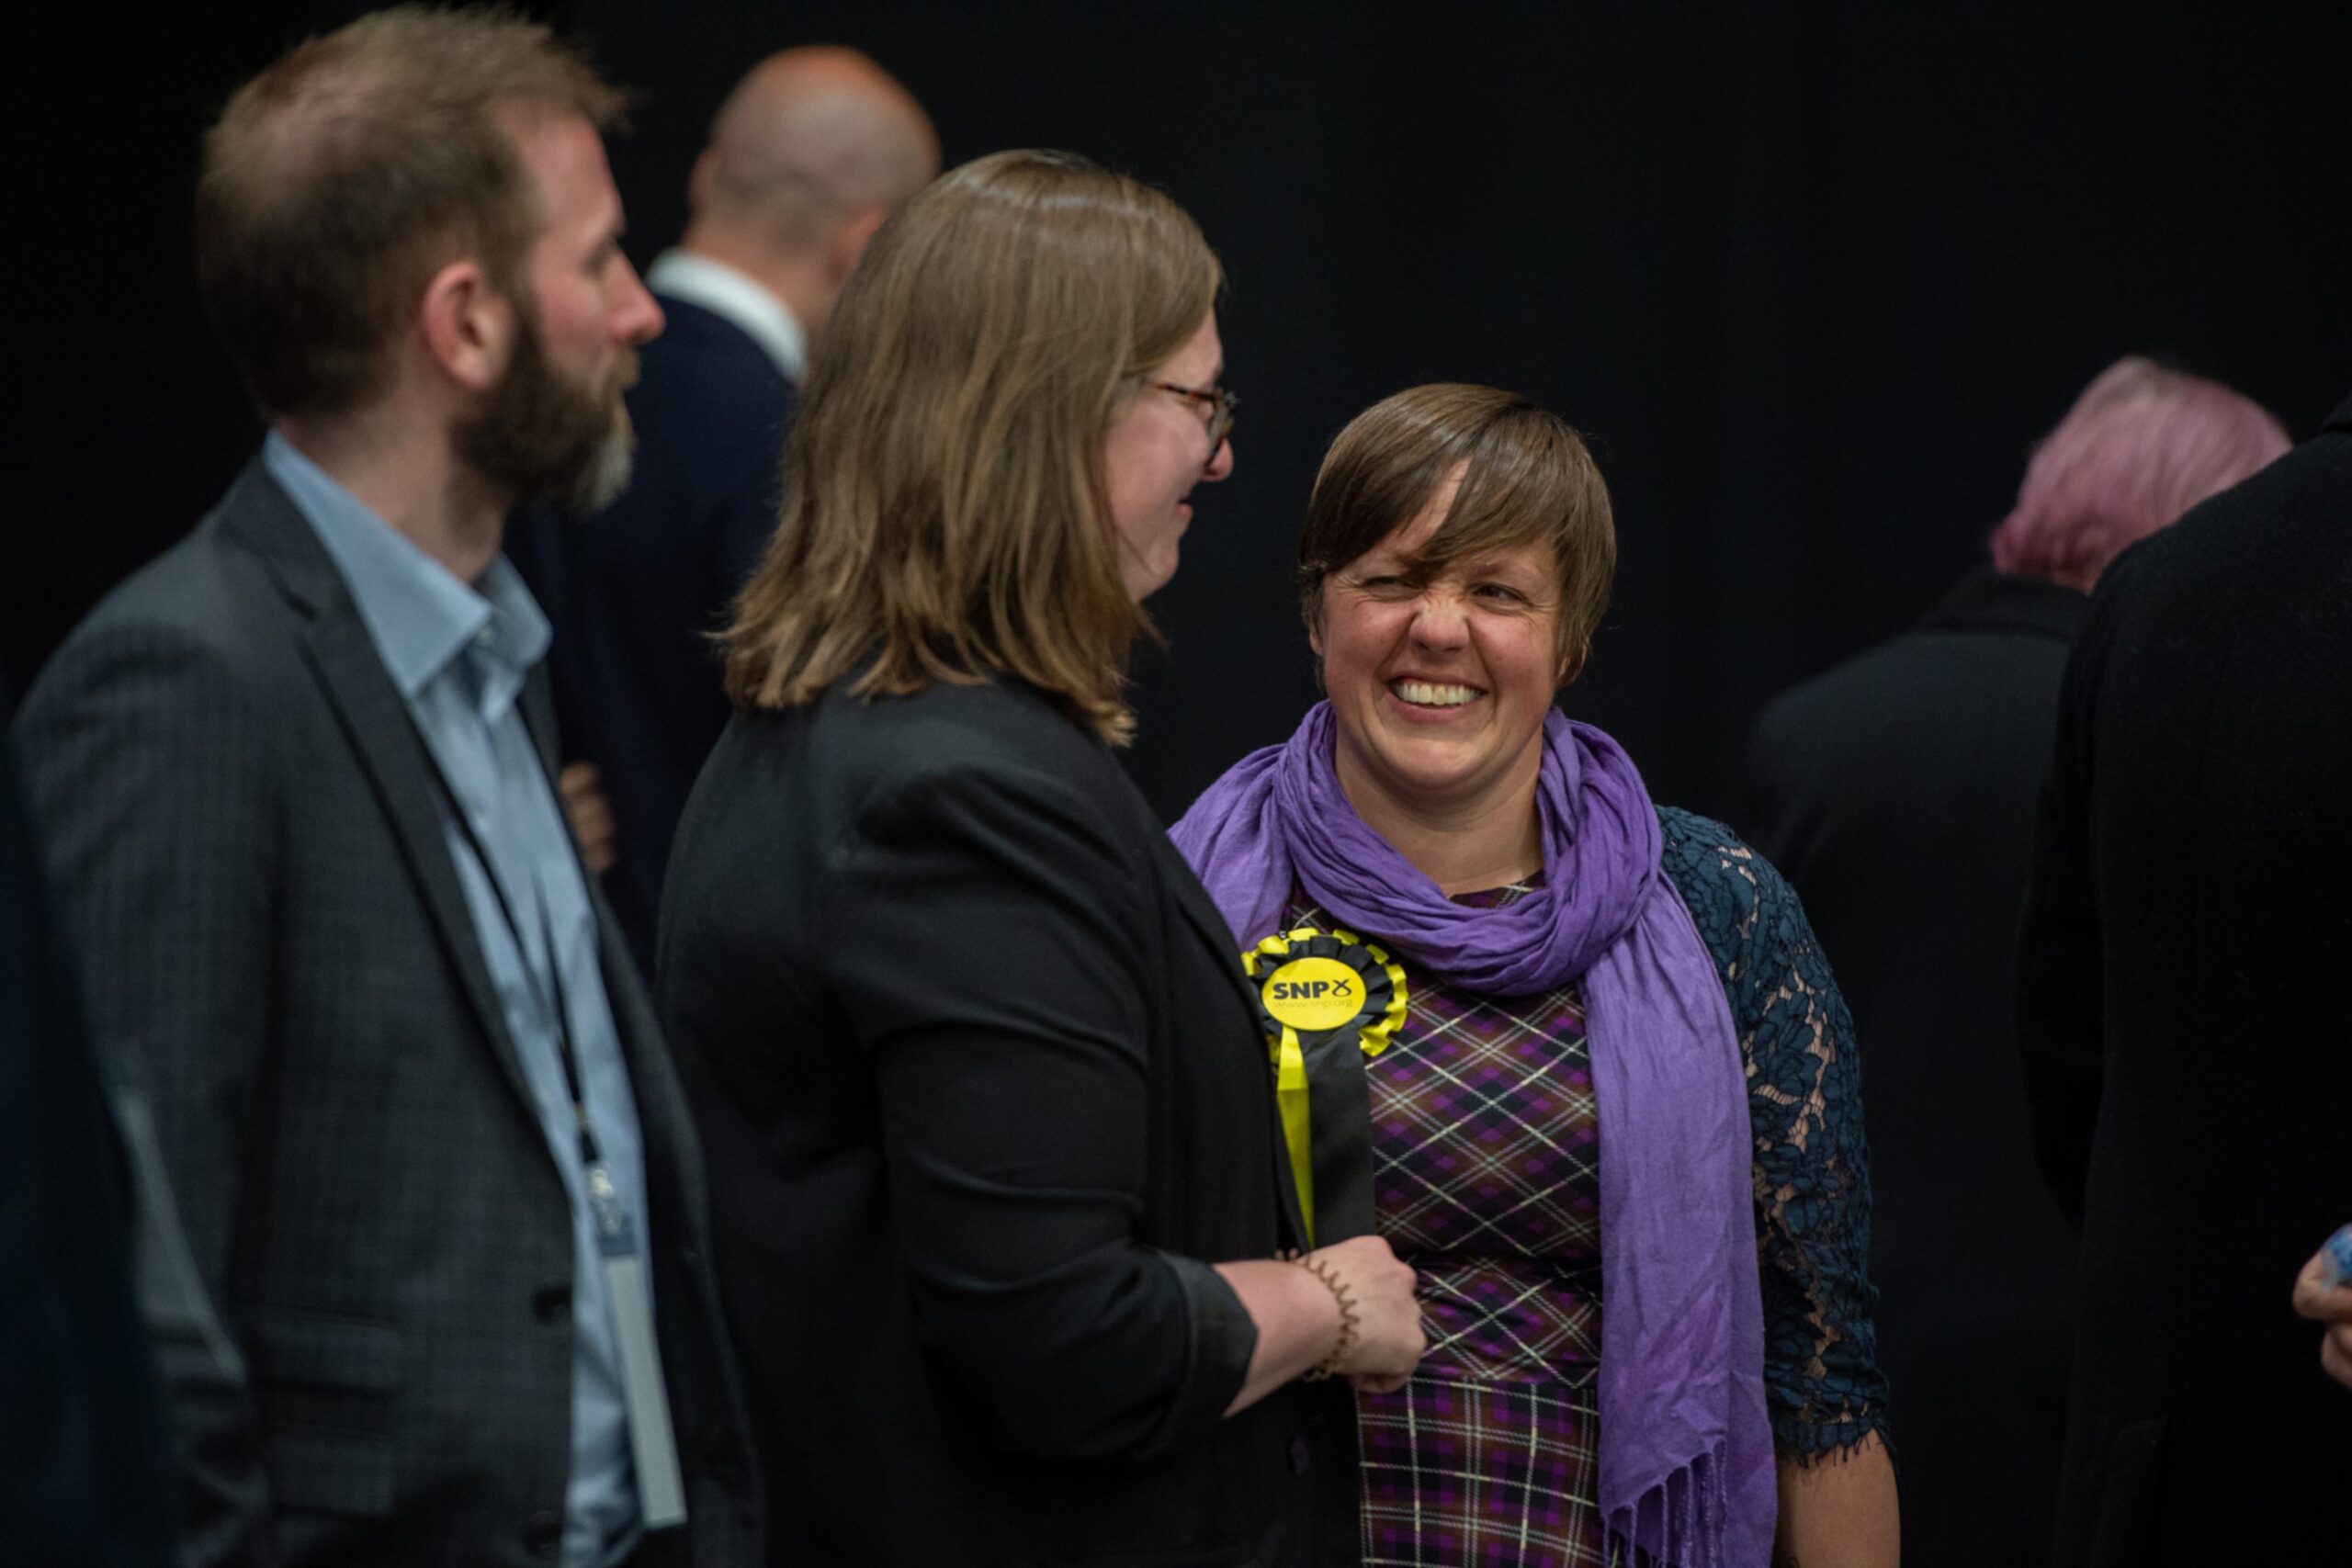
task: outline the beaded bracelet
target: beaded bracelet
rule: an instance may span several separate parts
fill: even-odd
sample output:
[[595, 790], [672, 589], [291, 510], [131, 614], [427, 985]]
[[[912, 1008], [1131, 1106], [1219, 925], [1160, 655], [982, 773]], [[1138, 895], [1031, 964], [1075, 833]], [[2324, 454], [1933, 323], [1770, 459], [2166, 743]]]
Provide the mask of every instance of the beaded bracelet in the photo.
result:
[[1360, 1316], [1354, 1298], [1329, 1261], [1316, 1257], [1297, 1256], [1289, 1259], [1318, 1278], [1331, 1292], [1339, 1306], [1341, 1322], [1338, 1338], [1330, 1352], [1315, 1367], [1303, 1374], [1302, 1381], [1322, 1381], [1339, 1373], [1358, 1344]]

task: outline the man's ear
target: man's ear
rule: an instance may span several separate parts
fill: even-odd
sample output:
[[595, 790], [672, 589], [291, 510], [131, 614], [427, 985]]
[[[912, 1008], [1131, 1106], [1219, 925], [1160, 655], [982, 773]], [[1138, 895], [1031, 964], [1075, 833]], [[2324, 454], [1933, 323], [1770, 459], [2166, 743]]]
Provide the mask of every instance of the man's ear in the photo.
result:
[[876, 204], [857, 209], [845, 218], [836, 229], [827, 247], [827, 263], [831, 280], [837, 288], [845, 283], [857, 265], [869, 241], [890, 214], [888, 206]]
[[513, 348], [516, 327], [514, 304], [491, 282], [478, 259], [465, 258], [447, 264], [429, 279], [419, 306], [418, 330], [430, 357], [451, 381], [469, 390], [485, 391], [503, 375]]

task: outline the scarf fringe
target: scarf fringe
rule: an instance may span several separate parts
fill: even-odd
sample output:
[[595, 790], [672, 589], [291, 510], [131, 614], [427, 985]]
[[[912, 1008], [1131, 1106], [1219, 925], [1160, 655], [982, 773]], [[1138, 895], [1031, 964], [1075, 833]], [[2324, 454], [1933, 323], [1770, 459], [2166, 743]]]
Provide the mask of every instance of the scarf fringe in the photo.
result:
[[1722, 1445], [1716, 1445], [1662, 1479], [1629, 1504], [1612, 1509], [1606, 1519], [1607, 1531], [1621, 1551], [1620, 1562], [1631, 1568], [1645, 1551], [1658, 1568], [1724, 1568], [1724, 1529], [1729, 1512]]

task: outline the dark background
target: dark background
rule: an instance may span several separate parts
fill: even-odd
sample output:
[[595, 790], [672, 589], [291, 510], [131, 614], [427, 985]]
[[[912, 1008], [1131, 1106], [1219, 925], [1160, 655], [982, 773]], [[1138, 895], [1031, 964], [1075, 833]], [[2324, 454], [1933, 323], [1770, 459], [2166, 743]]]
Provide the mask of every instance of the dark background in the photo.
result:
[[[1588, 431], [1615, 495], [1623, 567], [1589, 673], [1564, 703], [1624, 739], [1660, 798], [1736, 817], [1745, 728], [1764, 697], [1908, 623], [1973, 561], [2009, 502], [2031, 443], [2109, 360], [2135, 349], [2234, 382], [2305, 435], [2352, 382], [2352, 167], [2343, 153], [2352, 78], [2352, 6], [1975, 6], [1867, 4], [1391, 6], [815, 3], [648, 6], [586, 0], [532, 8], [590, 35], [607, 72], [642, 90], [636, 134], [613, 147], [640, 263], [677, 232], [686, 169], [719, 95], [762, 52], [797, 41], [847, 41], [876, 54], [928, 104], [951, 164], [1007, 144], [1065, 145], [1167, 186], [1198, 218], [1233, 277], [1220, 320], [1242, 412], [1235, 479], [1202, 494], [1181, 576], [1153, 604], [1170, 645], [1141, 661], [1136, 776], [1169, 814], [1244, 750], [1284, 736], [1314, 689], [1287, 579], [1295, 525], [1323, 445], [1353, 412], [1408, 383], [1472, 378], [1523, 390]], [[9, 25], [21, 85], [11, 96], [14, 383], [0, 549], [0, 677], [16, 689], [97, 594], [194, 523], [259, 434], [195, 306], [185, 228], [198, 130], [229, 87], [297, 38], [364, 6], [254, 4], [233, 7], [31, 6]]]

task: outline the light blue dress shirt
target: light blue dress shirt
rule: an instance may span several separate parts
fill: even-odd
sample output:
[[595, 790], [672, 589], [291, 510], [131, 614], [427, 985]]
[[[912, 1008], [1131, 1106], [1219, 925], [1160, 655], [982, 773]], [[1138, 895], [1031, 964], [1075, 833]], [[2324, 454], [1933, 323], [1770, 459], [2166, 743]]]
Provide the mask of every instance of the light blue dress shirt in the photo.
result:
[[[548, 622], [503, 556], [470, 587], [402, 536], [275, 431], [265, 442], [264, 465], [306, 517], [348, 587], [358, 613], [449, 790], [439, 801], [448, 847], [503, 1011], [571, 1205], [575, 1243], [571, 1446], [561, 1561], [566, 1568], [607, 1568], [632, 1550], [641, 1531], [615, 1321], [583, 1181], [579, 1139], [552, 1009], [563, 1006], [599, 1152], [646, 1256], [650, 1257], [641, 1135], [630, 1083], [598, 963], [596, 922], [567, 823], [516, 705], [527, 672], [548, 647]], [[451, 814], [452, 795], [472, 826], [471, 838]]]

